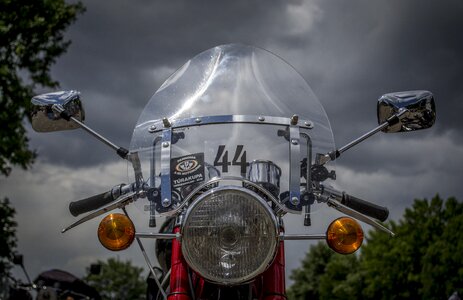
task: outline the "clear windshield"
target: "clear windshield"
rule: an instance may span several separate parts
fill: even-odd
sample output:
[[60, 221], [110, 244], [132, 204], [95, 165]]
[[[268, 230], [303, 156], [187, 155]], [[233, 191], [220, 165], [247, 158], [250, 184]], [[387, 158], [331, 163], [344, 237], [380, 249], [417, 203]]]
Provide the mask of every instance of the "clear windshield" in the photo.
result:
[[[169, 149], [170, 179], [173, 201], [163, 208], [158, 207], [157, 214], [175, 210], [196, 187], [214, 177], [234, 176], [257, 182], [253, 177], [260, 177], [261, 183], [265, 181], [267, 189], [282, 202], [290, 190], [291, 155], [297, 154], [303, 170], [304, 161], [314, 162], [318, 153], [326, 153], [335, 149], [331, 128], [325, 111], [307, 83], [294, 68], [277, 56], [263, 49], [236, 44], [215, 47], [203, 52], [187, 62], [168, 79], [152, 97], [141, 114], [133, 133], [129, 152], [138, 156], [140, 163], [135, 172], [145, 185], [160, 190], [162, 167], [166, 165], [166, 157], [162, 158], [163, 148]], [[289, 121], [294, 114], [299, 116], [298, 136], [300, 143], [296, 151], [291, 146], [291, 141]], [[170, 127], [169, 143], [165, 144], [165, 130]], [[307, 184], [301, 171], [300, 177], [302, 191]], [[295, 212], [294, 207], [286, 205], [288, 212]], [[328, 165], [328, 169], [333, 171], [334, 165]], [[223, 122], [214, 122], [217, 120], [228, 120]]]

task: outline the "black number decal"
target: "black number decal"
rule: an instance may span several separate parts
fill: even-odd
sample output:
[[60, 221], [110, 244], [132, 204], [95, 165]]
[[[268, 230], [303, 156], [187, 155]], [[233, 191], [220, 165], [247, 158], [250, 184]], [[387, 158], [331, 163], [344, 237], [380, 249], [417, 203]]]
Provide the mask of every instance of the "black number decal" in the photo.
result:
[[[225, 151], [224, 153], [225, 147], [225, 145], [220, 145], [218, 149], [218, 151], [216, 157], [214, 161], [214, 166], [222, 166], [222, 172], [228, 172], [228, 166], [232, 164], [229, 162], [228, 161], [228, 151]], [[222, 161], [218, 161], [221, 159], [222, 157]]]
[[[244, 151], [242, 155], [241, 154], [241, 153], [243, 149], [243, 145], [237, 145], [237, 148], [236, 148], [234, 157], [232, 161], [232, 165], [238, 165], [242, 168], [240, 170], [241, 174], [245, 174], [246, 172], [246, 167], [250, 164], [246, 162], [246, 151]], [[238, 163], [238, 159], [240, 160]], [[241, 159], [240, 156], [240, 154], [241, 155]]]
[[219, 145], [218, 151], [214, 161], [214, 166], [222, 167], [222, 172], [228, 172], [228, 166], [233, 165], [240, 166], [240, 170], [241, 174], [246, 174], [246, 167], [250, 164], [246, 160], [246, 151], [243, 152], [244, 145], [237, 145], [235, 151], [231, 164], [228, 160], [228, 150], [225, 150], [225, 145]]

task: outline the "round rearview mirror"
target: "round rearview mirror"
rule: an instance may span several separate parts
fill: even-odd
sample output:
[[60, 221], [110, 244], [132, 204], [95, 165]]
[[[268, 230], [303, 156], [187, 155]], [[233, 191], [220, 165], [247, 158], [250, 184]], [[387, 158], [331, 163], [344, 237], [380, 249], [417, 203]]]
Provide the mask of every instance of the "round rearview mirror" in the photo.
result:
[[421, 90], [410, 91], [385, 94], [378, 99], [377, 110], [378, 124], [382, 124], [388, 119], [399, 112], [399, 110], [405, 109], [408, 111], [401, 117], [399, 122], [393, 125], [386, 127], [382, 132], [398, 132], [411, 131], [429, 128], [435, 123], [436, 114], [434, 98], [432, 92]]

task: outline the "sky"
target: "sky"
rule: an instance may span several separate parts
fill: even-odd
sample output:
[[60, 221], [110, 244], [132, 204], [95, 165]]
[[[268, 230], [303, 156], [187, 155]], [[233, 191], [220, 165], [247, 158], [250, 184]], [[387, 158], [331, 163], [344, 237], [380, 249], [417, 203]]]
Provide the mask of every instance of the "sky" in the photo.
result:
[[[61, 90], [80, 90], [85, 107], [86, 123], [120, 146], [129, 147], [132, 131], [145, 104], [166, 79], [189, 59], [203, 51], [220, 44], [241, 43], [261, 47], [278, 55], [294, 66], [309, 84], [323, 105], [330, 120], [336, 145], [340, 147], [376, 126], [376, 100], [385, 93], [410, 90], [429, 90], [435, 94], [437, 117], [435, 127], [411, 133], [379, 134], [343, 154], [337, 162], [337, 185], [351, 194], [389, 208], [391, 220], [398, 220], [415, 198], [430, 198], [437, 194], [445, 198], [453, 196], [463, 200], [463, 138], [459, 133], [462, 128], [463, 94], [463, 3], [459, 1], [369, 1], [365, 0], [299, 1], [117, 1], [82, 1], [88, 10], [69, 28], [65, 36], [73, 42], [68, 50], [52, 68], [52, 76], [59, 81]], [[31, 148], [38, 150], [38, 159], [30, 170], [14, 169], [9, 177], [0, 179], [1, 195], [9, 197], [17, 212], [19, 251], [25, 255], [25, 263], [32, 277], [50, 268], [61, 268], [82, 277], [87, 266], [96, 260], [117, 256], [123, 260], [130, 259], [137, 265], [144, 266], [143, 259], [135, 245], [122, 252], [111, 253], [99, 244], [96, 234], [99, 219], [88, 222], [62, 235], [60, 230], [75, 220], [67, 210], [69, 202], [102, 192], [116, 184], [127, 181], [128, 165], [105, 146], [81, 130], [37, 134], [27, 125]], [[308, 248], [308, 243], [295, 242], [287, 247], [287, 275], [298, 266]], [[153, 249], [153, 241], [147, 241], [147, 249]], [[324, 228], [315, 226], [307, 232], [316, 230]], [[365, 231], [372, 228], [365, 224]]]

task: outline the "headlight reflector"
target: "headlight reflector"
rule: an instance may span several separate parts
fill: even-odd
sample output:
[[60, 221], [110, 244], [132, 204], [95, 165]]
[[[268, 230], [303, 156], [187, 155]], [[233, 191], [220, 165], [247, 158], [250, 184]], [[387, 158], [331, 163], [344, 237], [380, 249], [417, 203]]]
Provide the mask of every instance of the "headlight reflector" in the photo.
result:
[[237, 284], [248, 281], [263, 272], [273, 260], [278, 242], [278, 227], [275, 215], [267, 203], [255, 193], [244, 188], [232, 186], [226, 186], [213, 189], [198, 197], [188, 210], [183, 224], [182, 237], [182, 252], [189, 266], [209, 281], [230, 285]]

